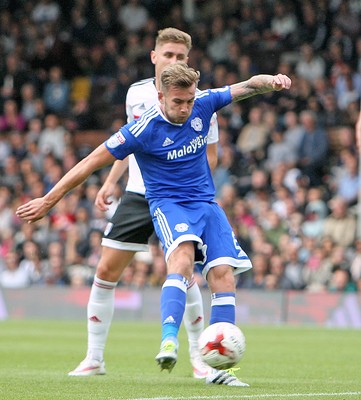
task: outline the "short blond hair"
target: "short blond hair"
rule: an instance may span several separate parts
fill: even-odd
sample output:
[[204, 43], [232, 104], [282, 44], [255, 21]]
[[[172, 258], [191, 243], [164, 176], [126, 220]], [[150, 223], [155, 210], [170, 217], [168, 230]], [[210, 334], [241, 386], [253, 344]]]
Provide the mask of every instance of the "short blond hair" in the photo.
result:
[[163, 71], [161, 75], [161, 87], [163, 91], [166, 90], [171, 86], [181, 88], [188, 88], [194, 84], [198, 85], [198, 82], [200, 77], [200, 73], [187, 65], [186, 63], [182, 62], [178, 62], [176, 63], [167, 65]]
[[155, 44], [155, 47], [162, 45], [166, 43], [178, 43], [183, 44], [187, 47], [188, 51], [190, 50], [192, 46], [192, 42], [191, 37], [190, 35], [178, 29], [169, 27], [171, 28], [166, 28], [162, 30], [159, 30], [158, 33]]

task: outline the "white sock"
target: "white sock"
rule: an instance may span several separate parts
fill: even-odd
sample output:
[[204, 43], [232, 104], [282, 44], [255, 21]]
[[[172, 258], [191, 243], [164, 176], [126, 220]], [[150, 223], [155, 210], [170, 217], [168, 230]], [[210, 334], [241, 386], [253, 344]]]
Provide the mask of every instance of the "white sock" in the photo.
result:
[[192, 277], [187, 292], [186, 304], [185, 311], [183, 319], [188, 338], [189, 344], [189, 348], [190, 354], [194, 350], [198, 349], [198, 339], [201, 333], [204, 329], [204, 322], [203, 301], [201, 293], [198, 285]]
[[92, 359], [102, 361], [106, 342], [108, 335], [114, 312], [115, 292], [115, 287], [117, 286], [117, 282], [110, 282], [99, 279], [95, 275], [91, 291], [87, 309], [88, 323], [88, 348], [87, 355]]

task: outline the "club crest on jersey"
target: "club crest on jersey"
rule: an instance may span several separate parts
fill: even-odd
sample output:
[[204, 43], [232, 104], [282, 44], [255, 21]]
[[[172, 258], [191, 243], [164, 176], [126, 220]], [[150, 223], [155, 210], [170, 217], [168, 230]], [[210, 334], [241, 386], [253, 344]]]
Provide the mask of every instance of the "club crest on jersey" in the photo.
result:
[[124, 144], [126, 140], [122, 133], [119, 131], [114, 134], [107, 140], [107, 144], [109, 148], [115, 148], [120, 145]]
[[188, 230], [189, 228], [189, 226], [185, 223], [179, 223], [181, 224], [177, 224], [174, 229], [178, 232], [184, 232]]
[[195, 131], [199, 132], [203, 129], [203, 125], [202, 121], [199, 117], [195, 117], [191, 122], [191, 126]]

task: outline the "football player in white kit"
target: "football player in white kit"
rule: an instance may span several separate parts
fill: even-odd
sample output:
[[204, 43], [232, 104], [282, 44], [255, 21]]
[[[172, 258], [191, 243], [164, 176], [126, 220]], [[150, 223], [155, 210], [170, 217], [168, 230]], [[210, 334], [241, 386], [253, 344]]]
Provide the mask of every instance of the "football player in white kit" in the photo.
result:
[[[88, 324], [88, 347], [86, 357], [73, 371], [69, 372], [69, 376], [84, 376], [105, 374], [105, 365], [103, 355], [114, 310], [114, 302], [115, 288], [123, 271], [137, 251], [148, 251], [147, 243], [154, 230], [148, 203], [145, 197], [145, 189], [143, 179], [134, 155], [130, 155], [128, 159], [129, 165], [129, 176], [125, 193], [104, 233], [102, 243], [102, 258], [98, 264], [87, 308]], [[158, 102], [158, 90], [157, 81], [166, 65], [179, 61], [187, 61], [189, 52], [191, 48], [191, 37], [186, 33], [174, 28], [167, 28], [158, 32], [155, 49], [151, 53], [151, 60], [155, 67], [155, 77], [136, 82], [130, 86], [126, 99], [127, 122], [133, 121]], [[202, 297], [197, 283], [192, 278], [188, 287], [184, 323], [188, 338], [190, 359], [192, 365], [194, 378], [201, 379], [208, 378], [206, 382], [236, 386], [246, 385], [229, 372], [213, 370], [201, 360], [197, 344], [198, 338], [204, 327], [204, 318]], [[115, 162], [113, 167], [98, 194], [96, 204], [103, 212], [108, 209], [110, 196], [114, 193], [115, 188], [120, 178], [128, 166], [127, 160]], [[218, 126], [215, 114], [212, 119], [207, 142], [207, 155], [209, 164], [212, 170], [217, 165]]]

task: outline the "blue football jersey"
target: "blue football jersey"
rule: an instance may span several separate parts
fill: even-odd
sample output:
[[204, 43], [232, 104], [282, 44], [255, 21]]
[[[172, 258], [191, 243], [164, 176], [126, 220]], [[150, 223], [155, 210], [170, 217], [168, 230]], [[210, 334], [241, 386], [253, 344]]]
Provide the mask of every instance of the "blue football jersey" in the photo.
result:
[[206, 155], [207, 137], [213, 113], [232, 102], [229, 86], [219, 89], [212, 89], [200, 92], [196, 96], [192, 112], [185, 124], [175, 124], [168, 121], [161, 111], [158, 105], [151, 108], [138, 119], [124, 126], [104, 143], [108, 149], [116, 159], [123, 159], [130, 154], [134, 153], [142, 174], [146, 189], [146, 198], [150, 200], [162, 198], [170, 198], [176, 201], [210, 201], [214, 199], [215, 190]]

